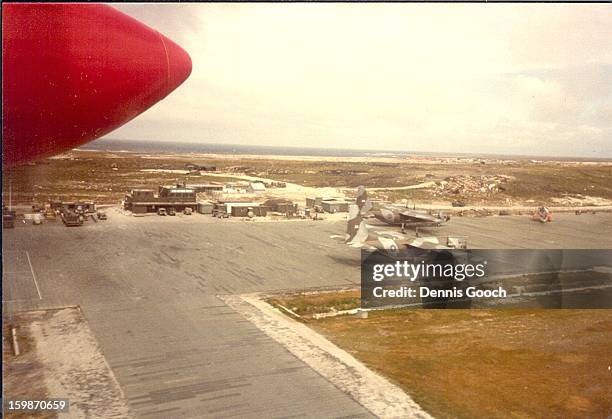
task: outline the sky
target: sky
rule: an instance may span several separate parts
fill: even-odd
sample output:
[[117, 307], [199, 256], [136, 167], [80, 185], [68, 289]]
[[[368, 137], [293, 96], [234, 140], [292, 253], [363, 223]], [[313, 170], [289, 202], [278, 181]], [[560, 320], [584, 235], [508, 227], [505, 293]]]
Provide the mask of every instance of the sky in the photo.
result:
[[152, 27], [179, 43], [191, 56], [194, 70], [188, 80], [167, 98], [107, 137], [152, 141], [163, 140], [209, 143], [392, 150], [598, 157], [612, 157], [612, 7], [608, 4], [378, 4], [291, 4], [273, 3], [255, 4], [111, 4], [116, 8]]

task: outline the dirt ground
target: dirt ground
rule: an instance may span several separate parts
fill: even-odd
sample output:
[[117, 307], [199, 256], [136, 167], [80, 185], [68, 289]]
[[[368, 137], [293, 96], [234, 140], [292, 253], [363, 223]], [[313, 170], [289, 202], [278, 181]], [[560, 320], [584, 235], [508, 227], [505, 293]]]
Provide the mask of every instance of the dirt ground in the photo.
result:
[[[119, 153], [76, 150], [63, 155], [3, 171], [3, 191], [6, 197], [11, 184], [13, 202], [27, 204], [35, 202], [40, 203], [53, 199], [85, 199], [103, 203], [117, 203], [134, 187], [156, 188], [160, 185], [183, 180], [194, 183], [235, 180], [244, 175], [286, 182], [305, 188], [332, 188], [325, 193], [338, 189], [337, 194], [352, 194], [355, 187], [359, 185], [382, 189], [372, 192], [372, 196], [393, 202], [409, 201], [425, 204], [440, 203], [448, 205], [454, 201], [460, 201], [467, 205], [535, 205], [542, 202], [551, 205], [612, 205], [612, 163], [603, 161], [592, 162], [513, 160], [427, 157], [413, 158], [311, 159], [294, 157], [264, 156], [195, 155]], [[217, 166], [215, 176], [208, 174], [185, 174], [186, 163]], [[299, 196], [315, 192], [311, 189], [304, 189]], [[411, 188], [415, 185], [428, 185], [425, 187]]]
[[[32, 399], [44, 400], [50, 398], [44, 382], [44, 370], [36, 355], [33, 339], [28, 331], [28, 321], [21, 316], [5, 319], [3, 326], [3, 397], [15, 399]], [[27, 418], [31, 417], [42, 418], [52, 418], [57, 416], [53, 413], [29, 412], [23, 412], [19, 413], [4, 411], [4, 417], [11, 418]], [[19, 331], [18, 342], [21, 352], [19, 357], [15, 357], [12, 346], [11, 330], [14, 326]]]
[[[4, 398], [38, 400], [65, 398], [70, 401], [69, 413], [60, 413], [59, 417], [89, 417], [122, 418], [128, 417], [127, 405], [119, 387], [78, 307], [54, 310], [23, 312], [5, 317], [3, 327], [10, 337], [10, 327], [17, 327], [21, 352], [19, 356], [14, 356], [10, 339], [3, 341], [3, 394]], [[26, 412], [22, 413], [8, 413], [4, 417], [15, 418], [45, 418], [58, 417], [55, 413], [45, 412]]]
[[366, 320], [351, 316], [340, 316], [313, 321], [312, 313], [358, 307], [358, 290], [337, 293], [329, 292], [317, 294], [281, 295], [267, 300], [274, 305], [280, 304], [302, 316], [302, 321], [360, 360], [398, 385], [428, 412], [436, 417], [512, 417], [529, 418], [552, 417], [607, 417], [612, 410], [610, 359], [612, 336], [612, 311], [608, 310], [406, 310], [391, 310], [371, 312]]

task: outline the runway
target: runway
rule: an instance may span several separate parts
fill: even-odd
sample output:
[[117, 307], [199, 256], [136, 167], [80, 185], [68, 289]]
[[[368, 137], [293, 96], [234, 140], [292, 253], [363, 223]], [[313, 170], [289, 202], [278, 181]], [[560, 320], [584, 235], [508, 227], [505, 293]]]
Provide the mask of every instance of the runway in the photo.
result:
[[[421, 229], [421, 236], [434, 235], [443, 237], [450, 235], [463, 236], [467, 238], [468, 248], [497, 249], [606, 249], [612, 248], [612, 213], [606, 212], [577, 215], [570, 213], [554, 214], [554, 221], [545, 224], [531, 220], [528, 216], [457, 217], [453, 217], [448, 223], [436, 228]], [[412, 230], [406, 234], [415, 234]]]
[[[345, 223], [321, 221], [250, 222], [220, 220], [206, 216], [133, 218], [109, 210], [109, 221], [67, 229], [60, 221], [39, 226], [20, 225], [3, 233], [4, 266], [3, 293], [5, 317], [16, 310], [79, 305], [127, 399], [131, 413], [137, 417], [239, 416], [244, 417], [370, 417], [370, 413], [268, 337], [216, 297], [220, 295], [289, 289], [359, 285], [360, 250], [335, 242], [330, 236], [344, 233]], [[455, 218], [448, 225], [431, 232], [439, 235], [454, 234], [467, 236], [469, 246], [484, 248], [612, 248], [612, 214], [603, 213], [592, 215], [562, 215], [546, 226], [522, 217]]]

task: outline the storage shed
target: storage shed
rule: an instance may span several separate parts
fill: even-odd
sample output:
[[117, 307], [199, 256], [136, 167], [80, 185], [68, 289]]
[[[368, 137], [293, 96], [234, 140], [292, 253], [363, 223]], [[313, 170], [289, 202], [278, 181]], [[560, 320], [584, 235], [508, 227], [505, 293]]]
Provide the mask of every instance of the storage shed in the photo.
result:
[[251, 182], [248, 187], [247, 190], [248, 193], [253, 193], [257, 194], [265, 192], [266, 188], [264, 184], [261, 182]]
[[235, 217], [247, 217], [250, 209], [253, 212], [254, 216], [267, 216], [267, 207], [259, 206], [231, 206], [231, 215]]
[[332, 199], [334, 200], [323, 200], [321, 203], [321, 207], [325, 212], [330, 213], [344, 212], [348, 212], [349, 206], [349, 202], [342, 200], [338, 200]]
[[320, 197], [307, 197], [306, 200], [306, 207], [309, 208], [313, 208], [316, 206], [320, 207], [321, 206], [322, 198]]
[[198, 204], [197, 208], [197, 212], [201, 214], [212, 214], [213, 212], [214, 205], [212, 202], [206, 201], [199, 201]]

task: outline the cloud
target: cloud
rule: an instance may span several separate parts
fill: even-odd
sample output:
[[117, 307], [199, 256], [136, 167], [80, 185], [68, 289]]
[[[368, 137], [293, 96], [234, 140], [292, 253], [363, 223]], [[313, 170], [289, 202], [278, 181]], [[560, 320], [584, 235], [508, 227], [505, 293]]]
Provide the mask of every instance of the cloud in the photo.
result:
[[189, 80], [173, 94], [129, 124], [114, 133], [113, 137], [272, 145], [309, 145], [318, 147], [399, 149], [419, 151], [488, 152], [530, 154], [533, 149], [544, 150], [545, 154], [612, 155], [612, 70], [612, 10], [607, 5], [541, 4], [186, 4], [112, 5], [175, 39], [191, 54], [195, 68]]

